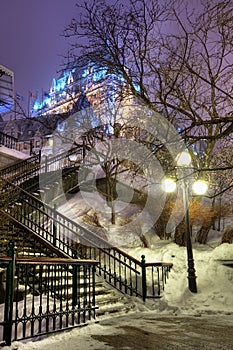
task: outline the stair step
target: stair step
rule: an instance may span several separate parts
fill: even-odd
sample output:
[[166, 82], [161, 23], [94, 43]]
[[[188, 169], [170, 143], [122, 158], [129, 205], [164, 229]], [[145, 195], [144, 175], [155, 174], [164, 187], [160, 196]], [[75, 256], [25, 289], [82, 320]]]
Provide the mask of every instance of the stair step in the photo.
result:
[[[106, 317], [109, 315], [120, 313], [120, 314], [129, 312], [133, 310], [134, 306], [130, 298], [119, 292], [112, 287], [100, 277], [96, 276], [95, 291], [95, 297], [97, 309], [96, 312], [97, 317]], [[1, 233], [3, 240], [0, 240], [1, 245], [5, 246], [6, 239], [15, 236], [16, 245], [18, 249], [18, 256], [24, 252], [27, 257], [41, 256], [41, 243], [33, 242], [33, 240], [29, 240], [27, 236], [23, 233], [23, 229], [19, 228], [11, 227], [10, 224], [6, 224], [10, 226], [6, 229], [3, 225]], [[47, 179], [45, 176], [43, 187], [38, 185], [33, 187], [33, 182], [28, 184], [29, 188], [34, 196], [41, 197], [47, 200], [56, 202], [60, 196], [60, 191], [61, 183], [55, 178], [53, 178], [53, 183], [47, 183]], [[68, 281], [68, 283], [63, 290], [61, 282], [67, 283], [65, 278], [63, 282], [62, 272], [59, 277], [59, 273], [54, 274], [54, 277], [50, 272], [50, 283], [61, 287], [55, 292], [57, 297], [71, 298], [73, 290], [72, 285], [72, 280]], [[78, 180], [76, 175], [66, 174], [63, 179], [67, 178], [67, 182], [63, 182], [65, 192], [68, 188], [75, 189], [78, 185]], [[48, 220], [45, 215], [43, 219], [40, 214], [40, 220], [41, 230], [44, 229], [44, 238], [50, 240], [47, 235], [47, 231], [52, 231], [52, 221]], [[79, 282], [79, 288], [78, 292], [80, 300], [85, 301], [84, 290], [85, 292], [84, 284], [81, 279]], [[28, 214], [28, 220], [36, 221], [37, 219], [36, 210], [32, 209]], [[28, 206], [17, 198], [17, 202], [12, 205], [17, 209], [17, 207], [23, 205], [23, 209], [26, 210]], [[36, 293], [36, 288], [40, 286], [35, 285], [33, 289]], [[53, 286], [51, 286], [50, 293], [53, 294]], [[32, 292], [29, 286], [27, 292]], [[29, 242], [26, 248], [25, 244], [28, 240]], [[35, 274], [35, 279], [37, 279], [39, 275]], [[44, 252], [50, 251], [45, 248]], [[47, 278], [46, 272], [43, 277]], [[46, 280], [41, 282], [42, 284], [46, 282]], [[34, 252], [37, 248], [37, 253]], [[76, 168], [74, 172], [78, 171]], [[27, 222], [27, 218], [24, 222]], [[31, 247], [29, 246], [35, 244]], [[33, 276], [31, 282], [33, 281]]]
[[109, 294], [107, 298], [106, 299], [106, 295], [100, 297], [99, 295], [96, 295], [96, 304], [99, 306], [103, 306], [110, 303], [113, 304], [114, 304], [118, 303], [120, 299], [118, 295], [117, 297], [113, 292], [112, 296], [110, 295]]
[[[119, 313], [127, 313], [131, 311], [133, 311], [133, 306], [129, 304], [128, 306], [125, 304], [119, 303], [115, 303], [117, 304], [111, 305], [113, 304], [107, 305], [100, 307], [96, 310], [96, 315], [97, 317], [110, 315], [114, 313], [114, 314]], [[97, 306], [98, 307], [98, 303]]]

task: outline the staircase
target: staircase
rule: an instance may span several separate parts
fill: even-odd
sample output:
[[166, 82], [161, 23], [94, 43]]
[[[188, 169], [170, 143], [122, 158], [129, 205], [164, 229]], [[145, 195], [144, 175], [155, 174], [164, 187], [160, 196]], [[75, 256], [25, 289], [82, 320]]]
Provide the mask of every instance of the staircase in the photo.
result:
[[[53, 241], [48, 238], [47, 231], [51, 231], [51, 221], [50, 224], [47, 215], [44, 218], [40, 217], [40, 228], [43, 227], [44, 233], [43, 238], [46, 238], [46, 247], [43, 241], [40, 241], [28, 228], [30, 227], [22, 227], [17, 221], [17, 215], [15, 220], [13, 212], [16, 213], [23, 210], [22, 209], [25, 204], [18, 197], [18, 200], [11, 203], [7, 211], [13, 214], [5, 220], [3, 225], [0, 226], [0, 231], [1, 255], [5, 255], [5, 254], [9, 240], [14, 240], [16, 243], [18, 256], [39, 257], [47, 256], [54, 257], [58, 256], [63, 257], [69, 256], [59, 251], [60, 254], [54, 250], [54, 246], [48, 246], [48, 241]], [[133, 310], [134, 306], [130, 301], [130, 299], [110, 286], [103, 278], [99, 277], [97, 282], [95, 291], [96, 295], [96, 303], [98, 308], [96, 312], [97, 317], [107, 317], [113, 314], [120, 314], [123, 312], [128, 312]], [[44, 205], [39, 201], [42, 199], [49, 202], [54, 198], [54, 202], [57, 202], [59, 195], [59, 188], [61, 185], [59, 181], [53, 181], [56, 177], [56, 172], [53, 172], [50, 176], [50, 183], [46, 177], [44, 177], [45, 186], [43, 187], [39, 186], [38, 179], [38, 175], [22, 183], [21, 187], [29, 189], [32, 193], [33, 199], [35, 203], [40, 203], [40, 207]], [[65, 169], [63, 179], [63, 191], [69, 190], [76, 186], [77, 182], [77, 169], [74, 168], [70, 169]], [[28, 223], [36, 220], [35, 212], [26, 210], [26, 207], [23, 211], [27, 214]], [[13, 176], [18, 182], [20, 171], [16, 171]], [[25, 218], [21, 218], [21, 223], [25, 224]], [[5, 177], [7, 173], [4, 168]]]
[[96, 284], [96, 305], [99, 307], [96, 311], [97, 320], [99, 319], [111, 317], [117, 315], [125, 314], [131, 312], [135, 311], [135, 303], [133, 303], [131, 298], [115, 290], [103, 280], [97, 277]]
[[[56, 171], [49, 173], [49, 168], [62, 159], [65, 164], [69, 155], [68, 153], [54, 157], [40, 166], [38, 156], [8, 168], [0, 171], [0, 177], [4, 179], [6, 184], [3, 188], [3, 196], [10, 191], [16, 191], [18, 198], [10, 198], [9, 205], [0, 211], [6, 218], [4, 225], [1, 230], [2, 247], [6, 248], [5, 245], [9, 238], [14, 239], [17, 243], [19, 255], [45, 256], [67, 258], [73, 258], [78, 255], [81, 259], [94, 259], [98, 261], [97, 272], [98, 279], [96, 290], [97, 306], [100, 306], [96, 314], [100, 317], [106, 317], [113, 314], [132, 311], [134, 307], [130, 295], [145, 299], [147, 297], [145, 273], [146, 269], [152, 269], [152, 275], [159, 279], [153, 290], [154, 295], [149, 297], [160, 297], [160, 286], [159, 273], [160, 269], [163, 287], [172, 264], [154, 263], [146, 264], [143, 260], [139, 261], [117, 248], [112, 246], [106, 241], [94, 233], [79, 225], [58, 212], [55, 208], [45, 203], [57, 198], [58, 188], [62, 182], [55, 181]], [[63, 190], [68, 191], [73, 189], [77, 190], [77, 174], [78, 168], [73, 167], [64, 170], [64, 176], [62, 181]], [[44, 173], [45, 187], [39, 186], [38, 179], [40, 172]], [[7, 235], [4, 233], [7, 226]], [[49, 178], [53, 180], [49, 184]]]
[[[116, 290], [111, 286], [100, 276], [96, 276], [95, 293], [96, 306], [98, 307], [96, 311], [97, 320], [104, 318], [110, 317], [114, 314], [115, 315], [120, 315], [124, 313], [132, 312], [135, 307], [135, 303], [133, 303], [130, 297], [125, 295], [120, 292]], [[0, 241], [1, 247], [4, 247], [6, 249], [1, 249], [1, 252], [6, 251], [7, 245], [10, 240], [14, 240], [16, 244], [17, 250], [19, 256], [36, 257], [55, 257], [55, 255], [47, 248], [35, 240], [23, 230], [15, 225], [10, 221], [4, 224], [4, 227], [0, 226]], [[72, 290], [70, 286], [69, 293], [69, 298], [72, 298]], [[84, 281], [81, 278], [81, 287]], [[34, 286], [34, 290], [36, 290], [37, 286]], [[31, 291], [28, 287], [28, 293]], [[7, 254], [3, 253], [2, 256], [4, 256]], [[34, 279], [35, 281], [35, 274]]]

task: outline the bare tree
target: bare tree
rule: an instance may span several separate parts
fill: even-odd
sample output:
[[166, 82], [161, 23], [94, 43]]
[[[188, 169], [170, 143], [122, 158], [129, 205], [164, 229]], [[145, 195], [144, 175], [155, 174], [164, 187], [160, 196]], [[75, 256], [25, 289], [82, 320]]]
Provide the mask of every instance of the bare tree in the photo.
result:
[[[209, 170], [218, 172], [221, 177], [222, 167], [210, 168], [216, 166], [212, 161], [212, 157], [222, 144], [223, 140], [232, 136], [233, 127], [232, 92], [233, 81], [232, 58], [232, 49], [233, 41], [232, 32], [233, 18], [232, 14], [233, 6], [232, 1], [208, 0], [195, 2], [166, 0], [162, 2], [156, 0], [118, 1], [113, 4], [103, 0], [95, 0], [78, 5], [81, 12], [80, 18], [74, 18], [64, 32], [65, 36], [70, 38], [73, 58], [80, 54], [86, 56], [90, 61], [97, 62], [100, 67], [106, 67], [114, 74], [122, 78], [128, 88], [124, 93], [130, 93], [143, 105], [152, 110], [161, 112], [177, 129], [182, 136], [193, 158], [194, 172], [207, 176]], [[232, 170], [232, 162], [227, 166]]]
[[[116, 216], [115, 203], [119, 193], [119, 188], [121, 182], [125, 182], [124, 173], [131, 182], [138, 173], [143, 173], [142, 169], [146, 162], [143, 158], [140, 162], [135, 162], [135, 146], [132, 142], [138, 135], [137, 130], [129, 126], [121, 112], [121, 101], [113, 105], [107, 103], [94, 109], [96, 127], [91, 127], [87, 128], [87, 124], [80, 123], [79, 127], [83, 132], [83, 136], [85, 139], [85, 147], [87, 151], [83, 166], [80, 171], [79, 177], [81, 182], [85, 183], [89, 176], [89, 172], [95, 171], [95, 179], [93, 186], [106, 201], [111, 210], [111, 223], [116, 224]], [[123, 197], [128, 200], [126, 192], [131, 190], [125, 185]]]

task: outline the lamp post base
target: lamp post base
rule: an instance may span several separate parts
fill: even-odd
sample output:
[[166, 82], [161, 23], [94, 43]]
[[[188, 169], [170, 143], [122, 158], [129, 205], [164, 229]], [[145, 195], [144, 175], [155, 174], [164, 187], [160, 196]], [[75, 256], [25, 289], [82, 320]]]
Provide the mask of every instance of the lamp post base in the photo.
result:
[[197, 291], [196, 277], [195, 272], [194, 263], [193, 259], [192, 259], [188, 261], [188, 278], [189, 290], [194, 293], [197, 293]]

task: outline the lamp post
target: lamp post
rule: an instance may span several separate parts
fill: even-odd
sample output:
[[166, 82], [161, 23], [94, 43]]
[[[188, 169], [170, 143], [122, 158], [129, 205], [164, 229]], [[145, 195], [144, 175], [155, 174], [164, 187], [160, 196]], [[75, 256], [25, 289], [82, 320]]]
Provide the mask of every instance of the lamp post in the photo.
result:
[[188, 272], [188, 276], [189, 290], [192, 292], [196, 293], [197, 291], [196, 278], [194, 265], [193, 252], [192, 248], [191, 231], [190, 223], [189, 210], [189, 201], [187, 184], [183, 179], [182, 182], [183, 197], [184, 209], [185, 216], [186, 234], [186, 242], [187, 252]]
[[[197, 288], [195, 271], [193, 253], [192, 247], [191, 232], [190, 220], [189, 211], [189, 198], [188, 183], [183, 176], [181, 181], [183, 197], [184, 213], [185, 217], [186, 237], [187, 256], [188, 272], [188, 280], [189, 290], [194, 293], [197, 293]], [[207, 191], [208, 187], [207, 183], [201, 180], [193, 182], [192, 188], [193, 192], [199, 195], [203, 195]], [[189, 166], [191, 162], [191, 158], [188, 152], [182, 152], [177, 158], [177, 163], [178, 167], [185, 167]], [[173, 192], [176, 188], [176, 183], [174, 179], [164, 178], [163, 183], [162, 181], [162, 186], [165, 192]]]

